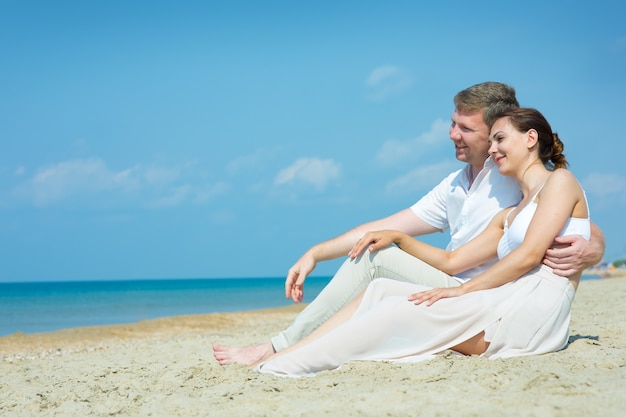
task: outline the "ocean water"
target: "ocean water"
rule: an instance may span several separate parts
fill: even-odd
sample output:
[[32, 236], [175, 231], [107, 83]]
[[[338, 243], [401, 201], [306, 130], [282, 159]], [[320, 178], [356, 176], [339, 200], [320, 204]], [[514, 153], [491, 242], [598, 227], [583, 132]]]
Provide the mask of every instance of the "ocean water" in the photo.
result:
[[[18, 332], [27, 333], [47, 332], [67, 328], [114, 324], [130, 323], [149, 319], [179, 315], [242, 311], [287, 306], [293, 302], [284, 298], [284, 278], [241, 278], [237, 279], [192, 279], [72, 282], [4, 283], [0, 283], [0, 337]], [[328, 282], [331, 277], [308, 277], [305, 284], [305, 302], [312, 301]], [[583, 280], [597, 279], [599, 277], [584, 275]]]
[[[284, 278], [196, 279], [147, 280], [74, 282], [0, 283], [0, 337], [18, 332], [27, 333], [47, 332], [67, 328], [112, 324], [130, 323], [148, 319], [180, 315], [222, 312], [244, 311], [285, 306], [294, 303], [284, 297]], [[323, 288], [331, 277], [308, 277], [305, 283], [305, 302], [310, 302]]]

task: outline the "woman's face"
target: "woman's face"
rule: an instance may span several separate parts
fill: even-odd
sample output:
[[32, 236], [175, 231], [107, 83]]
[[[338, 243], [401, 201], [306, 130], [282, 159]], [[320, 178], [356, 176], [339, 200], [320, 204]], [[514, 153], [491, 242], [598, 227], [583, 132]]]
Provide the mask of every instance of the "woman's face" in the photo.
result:
[[514, 176], [528, 156], [528, 150], [526, 138], [528, 134], [520, 132], [513, 127], [508, 117], [504, 117], [497, 120], [492, 127], [489, 139], [490, 142], [489, 153], [493, 161], [498, 165], [500, 173], [504, 175]]

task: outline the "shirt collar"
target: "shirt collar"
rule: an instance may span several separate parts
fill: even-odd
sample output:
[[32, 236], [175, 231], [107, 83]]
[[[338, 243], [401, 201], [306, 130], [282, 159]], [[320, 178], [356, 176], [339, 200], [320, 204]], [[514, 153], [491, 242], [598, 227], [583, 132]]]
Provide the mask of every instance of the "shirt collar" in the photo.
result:
[[[485, 161], [481, 170], [474, 179], [473, 185], [480, 181], [486, 174], [485, 173], [495, 166], [495, 163], [491, 157], [487, 157]], [[468, 164], [464, 169], [463, 183], [462, 184], [465, 189], [469, 191], [470, 185], [470, 180], [472, 173], [472, 166]]]

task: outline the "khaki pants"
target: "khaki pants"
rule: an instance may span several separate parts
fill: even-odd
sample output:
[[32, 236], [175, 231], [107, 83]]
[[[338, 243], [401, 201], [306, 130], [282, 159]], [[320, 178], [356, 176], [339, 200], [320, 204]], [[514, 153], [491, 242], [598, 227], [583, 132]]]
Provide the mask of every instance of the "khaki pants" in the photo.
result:
[[312, 332], [357, 295], [361, 293], [373, 279], [380, 278], [386, 278], [433, 287], [451, 287], [460, 285], [459, 281], [425, 263], [394, 246], [373, 253], [367, 252], [355, 259], [347, 259], [324, 289], [295, 319], [291, 326], [272, 339], [273, 347], [277, 352], [286, 348], [297, 342]]

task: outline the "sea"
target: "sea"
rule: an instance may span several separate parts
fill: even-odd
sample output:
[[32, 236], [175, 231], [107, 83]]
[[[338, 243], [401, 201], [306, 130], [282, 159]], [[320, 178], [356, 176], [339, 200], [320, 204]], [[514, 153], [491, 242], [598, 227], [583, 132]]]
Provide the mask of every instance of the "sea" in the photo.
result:
[[[47, 332], [69, 328], [130, 323], [157, 318], [181, 315], [244, 311], [287, 306], [294, 302], [285, 298], [285, 277], [269, 277], [265, 278], [238, 278], [130, 280], [50, 282], [0, 283], [0, 337], [20, 332], [25, 334]], [[310, 302], [319, 293], [332, 277], [308, 277], [305, 282], [303, 303]]]
[[[181, 315], [244, 311], [281, 307], [293, 304], [292, 300], [285, 299], [284, 287], [285, 277], [268, 277], [264, 278], [234, 278], [134, 280], [53, 282], [0, 283], [0, 337], [16, 333], [31, 334], [80, 327], [130, 323], [157, 318]], [[332, 277], [308, 277], [305, 283], [305, 303], [314, 299]], [[599, 279], [593, 275], [583, 275], [583, 280]]]

